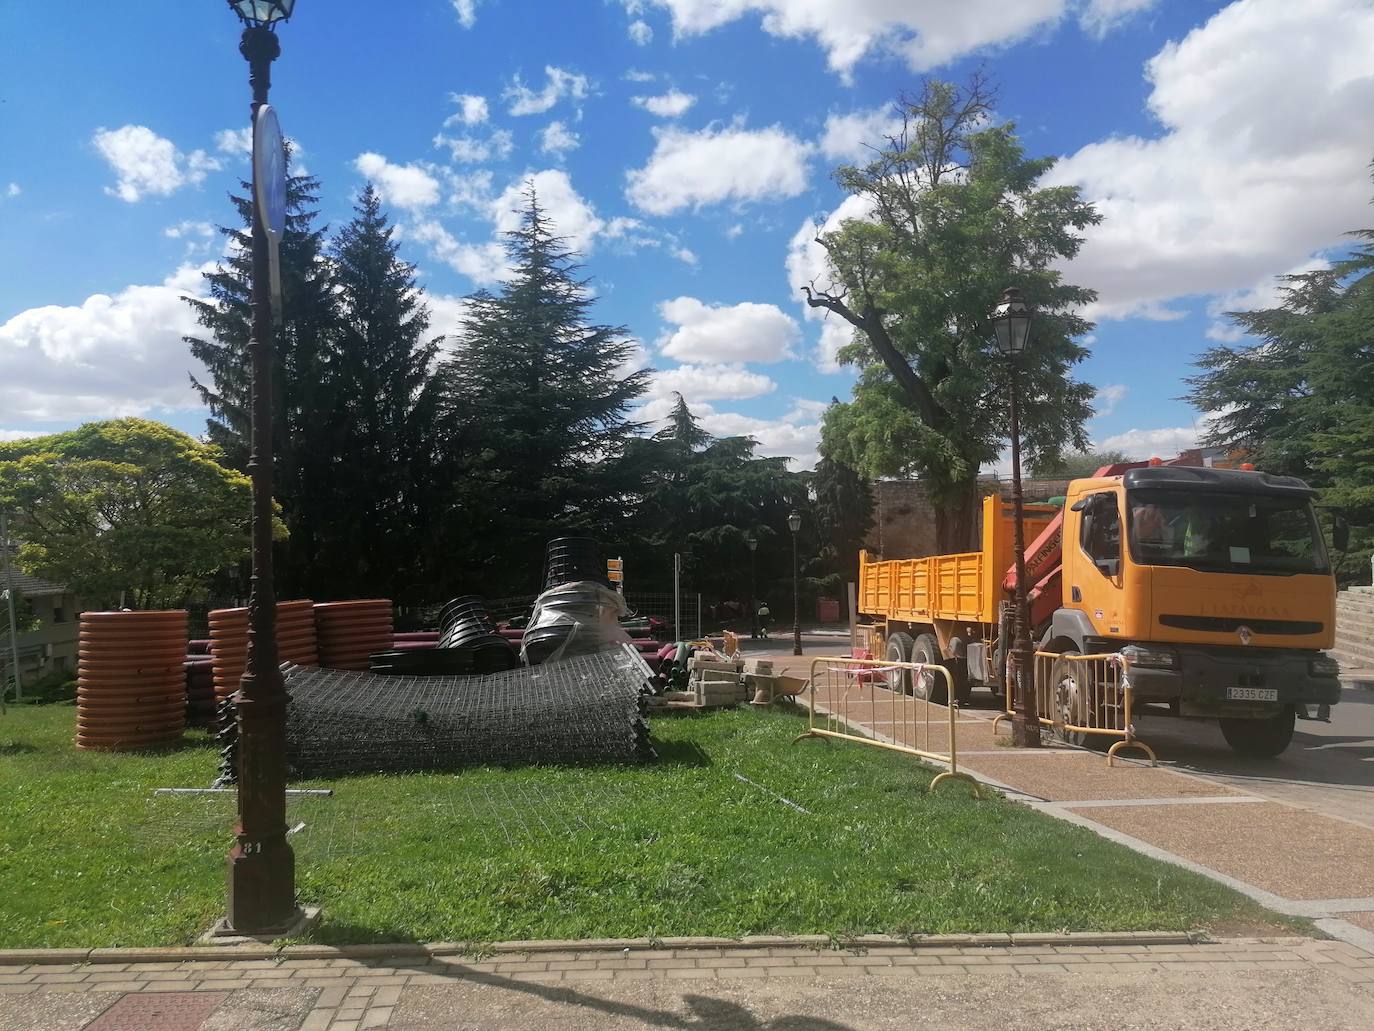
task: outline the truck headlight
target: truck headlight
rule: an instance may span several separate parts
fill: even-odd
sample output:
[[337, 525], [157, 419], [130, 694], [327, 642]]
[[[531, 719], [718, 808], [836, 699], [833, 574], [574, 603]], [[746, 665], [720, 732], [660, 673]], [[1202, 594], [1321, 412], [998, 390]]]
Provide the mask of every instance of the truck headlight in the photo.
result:
[[1320, 653], [1310, 659], [1309, 666], [1310, 673], [1315, 677], [1334, 678], [1340, 675], [1340, 667], [1339, 662], [1328, 655]]
[[1129, 645], [1121, 650], [1121, 655], [1130, 666], [1170, 669], [1175, 669], [1178, 665], [1177, 653], [1171, 649], [1133, 645]]

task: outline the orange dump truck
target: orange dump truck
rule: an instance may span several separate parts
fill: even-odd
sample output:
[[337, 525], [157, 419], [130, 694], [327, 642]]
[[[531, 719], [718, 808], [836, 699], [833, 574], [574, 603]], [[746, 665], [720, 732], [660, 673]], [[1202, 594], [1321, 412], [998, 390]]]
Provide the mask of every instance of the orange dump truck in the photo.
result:
[[[1228, 744], [1245, 754], [1271, 756], [1286, 749], [1297, 718], [1340, 700], [1339, 666], [1322, 651], [1333, 646], [1336, 586], [1308, 486], [1298, 479], [1248, 471], [1151, 463], [1112, 465], [1070, 484], [1065, 505], [1025, 505], [1027, 591], [1036, 650], [1064, 654], [1122, 654], [1137, 703], [1184, 717], [1217, 718]], [[948, 668], [961, 701], [978, 685], [1004, 697], [1008, 651], [1013, 635], [1015, 582], [1012, 505], [989, 496], [984, 501], [980, 551], [882, 562], [861, 551], [858, 607], [869, 648], [889, 661], [937, 662]], [[943, 690], [943, 678], [918, 676], [912, 684], [893, 672], [893, 686], [927, 697]]]

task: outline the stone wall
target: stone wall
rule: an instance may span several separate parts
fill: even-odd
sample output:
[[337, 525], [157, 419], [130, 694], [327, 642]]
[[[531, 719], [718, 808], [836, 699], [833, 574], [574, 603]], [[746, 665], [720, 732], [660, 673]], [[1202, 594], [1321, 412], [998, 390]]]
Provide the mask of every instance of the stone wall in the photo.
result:
[[[863, 547], [885, 558], [908, 558], [938, 554], [935, 524], [935, 511], [925, 487], [919, 480], [879, 480], [874, 485], [874, 522]], [[1027, 479], [1022, 482], [1025, 501], [1044, 501], [1066, 493], [1069, 481], [1061, 479]], [[979, 497], [998, 492], [1008, 498], [1011, 492], [1010, 482], [988, 477], [979, 481]], [[981, 504], [975, 511], [974, 536], [981, 533]]]

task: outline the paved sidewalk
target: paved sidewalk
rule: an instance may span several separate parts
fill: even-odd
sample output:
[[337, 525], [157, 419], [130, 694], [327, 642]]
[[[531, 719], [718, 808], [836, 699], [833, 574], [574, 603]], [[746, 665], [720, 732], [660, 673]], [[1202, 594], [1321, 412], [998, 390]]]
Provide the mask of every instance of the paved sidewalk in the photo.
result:
[[[1161, 761], [1157, 768], [1124, 755], [1110, 768], [1101, 751], [1052, 744], [1037, 751], [1011, 748], [1007, 724], [993, 732], [994, 711], [971, 708], [958, 710], [959, 769], [1046, 813], [1083, 826], [1138, 851], [1212, 877], [1283, 914], [1313, 918], [1324, 932], [1374, 952], [1374, 825], [1367, 821], [1374, 812], [1374, 780], [1357, 757], [1327, 752], [1328, 776], [1345, 777], [1343, 796], [1332, 802], [1332, 785], [1322, 794], [1309, 782], [1234, 776], [1231, 763], [1218, 763], [1222, 771], [1204, 772], [1196, 761], [1197, 746], [1180, 744], [1191, 722], [1156, 720], [1166, 728], [1159, 737], [1144, 736], [1155, 744]], [[925, 740], [909, 741], [909, 716], [920, 703], [867, 682], [845, 691], [847, 723], [859, 735], [925, 749]], [[827, 647], [801, 657], [773, 653], [774, 663], [794, 675], [809, 676], [813, 659], [836, 649]], [[1309, 778], [1317, 760], [1309, 755], [1268, 762], [1274, 772], [1296, 768]], [[1364, 694], [1349, 690], [1361, 721], [1370, 707]], [[936, 727], [949, 715], [946, 707], [931, 705]], [[1186, 771], [1171, 761], [1177, 755], [1193, 762]], [[935, 751], [945, 751], [942, 737]]]
[[0, 1031], [192, 1031], [507, 1028], [511, 1029], [720, 1028], [827, 1031], [933, 1026], [1004, 1031], [1010, 1016], [1017, 1027], [1246, 1029], [1316, 1027], [1365, 1031], [1374, 1025], [1374, 955], [1343, 942], [1302, 939], [1240, 939], [1198, 944], [1048, 944], [1055, 936], [1024, 936], [1025, 944], [940, 946], [881, 943], [845, 950], [789, 947], [607, 948], [504, 953], [479, 959], [457, 955], [325, 958], [332, 950], [306, 947], [311, 957], [279, 959], [202, 959], [0, 966]]

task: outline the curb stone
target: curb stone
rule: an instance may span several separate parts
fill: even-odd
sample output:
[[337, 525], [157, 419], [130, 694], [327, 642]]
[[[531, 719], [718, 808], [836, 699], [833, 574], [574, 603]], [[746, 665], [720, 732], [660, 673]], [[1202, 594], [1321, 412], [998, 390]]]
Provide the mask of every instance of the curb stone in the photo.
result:
[[[571, 940], [520, 940], [492, 943], [371, 943], [339, 946], [293, 945], [280, 948], [258, 945], [127, 948], [76, 948], [0, 950], [0, 965], [42, 965], [102, 963], [176, 963], [198, 960], [226, 961], [312, 959], [360, 959], [455, 956], [481, 954], [535, 954], [547, 952], [617, 952], [668, 949], [812, 948], [859, 952], [871, 947], [970, 947], [1160, 945], [1197, 945], [1211, 940], [1202, 932], [1131, 931], [987, 934], [939, 934], [900, 936], [870, 934], [841, 939], [826, 935], [718, 937], [685, 937]], [[1262, 939], [1267, 942], [1303, 941], [1298, 937]]]

